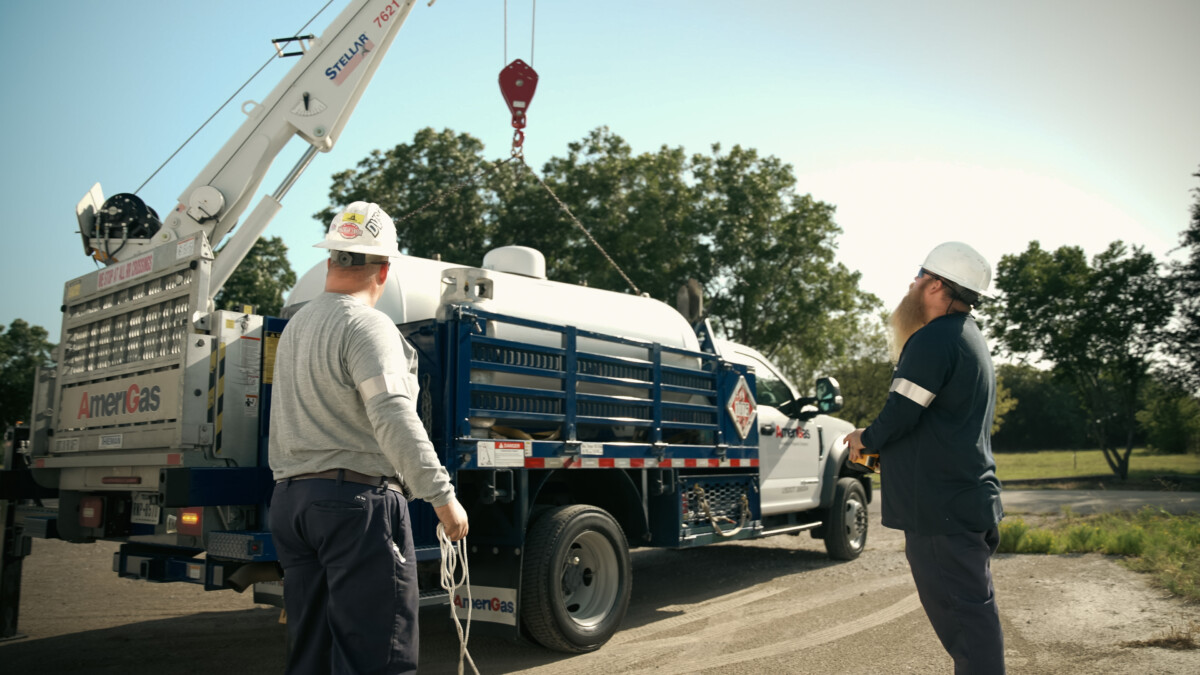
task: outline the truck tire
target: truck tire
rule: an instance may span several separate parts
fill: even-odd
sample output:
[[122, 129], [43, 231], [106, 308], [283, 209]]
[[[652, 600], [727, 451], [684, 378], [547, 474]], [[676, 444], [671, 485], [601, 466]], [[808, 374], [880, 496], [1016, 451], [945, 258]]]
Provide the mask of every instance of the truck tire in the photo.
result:
[[824, 539], [826, 549], [831, 558], [838, 560], [852, 560], [858, 557], [864, 550], [867, 538], [868, 520], [867, 504], [864, 489], [857, 479], [850, 477], [841, 477], [836, 484], [833, 503], [830, 507]]
[[530, 526], [526, 542], [520, 598], [521, 621], [530, 636], [546, 648], [567, 653], [582, 653], [596, 650], [609, 640], [618, 628], [628, 607], [631, 593], [631, 565], [626, 538], [618, 523], [604, 510], [588, 505], [571, 505], [548, 510]]

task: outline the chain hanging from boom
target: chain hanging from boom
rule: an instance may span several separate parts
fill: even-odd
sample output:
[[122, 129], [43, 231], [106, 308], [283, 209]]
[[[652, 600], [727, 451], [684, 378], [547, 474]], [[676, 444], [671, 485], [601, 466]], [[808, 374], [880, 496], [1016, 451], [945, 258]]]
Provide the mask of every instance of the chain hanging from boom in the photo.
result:
[[[543, 187], [561, 209], [618, 273], [636, 295], [642, 294], [639, 288], [551, 188], [526, 162], [523, 154], [524, 130], [527, 120], [527, 112], [538, 82], [538, 75], [531, 65], [518, 58], [502, 68], [499, 77], [499, 87], [511, 114], [511, 123], [514, 133], [510, 157], [495, 162], [483, 170], [469, 177], [450, 189], [440, 192], [428, 202], [395, 221], [398, 225], [446, 199], [511, 161], [520, 162], [515, 168], [514, 179], [519, 179], [519, 172], [522, 166]], [[505, 7], [504, 57], [507, 61], [507, 1]], [[533, 62], [533, 39], [531, 30], [530, 62]], [[533, 5], [536, 17], [536, 0]]]

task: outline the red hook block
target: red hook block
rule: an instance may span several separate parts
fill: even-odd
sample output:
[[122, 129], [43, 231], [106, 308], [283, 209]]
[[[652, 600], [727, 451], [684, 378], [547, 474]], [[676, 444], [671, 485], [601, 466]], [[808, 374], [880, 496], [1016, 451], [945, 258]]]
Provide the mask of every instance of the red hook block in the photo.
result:
[[516, 59], [504, 68], [499, 75], [499, 86], [512, 115], [512, 126], [516, 129], [523, 129], [526, 124], [526, 113], [537, 86], [538, 76], [534, 69], [520, 59]]

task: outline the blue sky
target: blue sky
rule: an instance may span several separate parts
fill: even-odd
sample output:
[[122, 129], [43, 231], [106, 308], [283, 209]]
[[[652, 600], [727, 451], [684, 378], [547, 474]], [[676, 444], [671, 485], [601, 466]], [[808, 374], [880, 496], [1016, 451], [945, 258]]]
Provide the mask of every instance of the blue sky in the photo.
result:
[[[1094, 254], [1118, 238], [1166, 256], [1186, 226], [1200, 167], [1199, 1], [1017, 0], [1010, 2], [730, 2], [541, 0], [537, 5], [533, 62], [541, 77], [527, 127], [526, 155], [534, 168], [597, 126], [607, 125], [640, 152], [668, 145], [703, 153], [714, 143], [749, 146], [792, 164], [801, 191], [837, 206], [840, 260], [863, 273], [863, 287], [893, 305], [929, 249], [943, 240], [967, 240], [994, 262], [1038, 238], [1046, 248], [1075, 243]], [[0, 125], [7, 133], [0, 194], [8, 210], [0, 325], [21, 317], [58, 335], [63, 283], [96, 268], [82, 253], [73, 207], [95, 181], [109, 194], [132, 191], [274, 51], [268, 39], [292, 34], [325, 3], [321, 0], [264, 0], [191, 3], [147, 0], [65, 1], [54, 3], [0, 2], [0, 56], [8, 74]], [[409, 141], [420, 127], [449, 128], [483, 139], [488, 157], [506, 156], [512, 131], [495, 80], [504, 62], [503, 2], [499, 0], [419, 0], [333, 151], [320, 155], [288, 195], [266, 234], [285, 238], [298, 274], [320, 261], [320, 227], [310, 216], [326, 205], [331, 174], [354, 165], [371, 150]], [[171, 209], [187, 184], [241, 122], [240, 102], [264, 97], [293, 63], [274, 63], [139, 194], [161, 214]], [[532, 2], [509, 1], [508, 58], [529, 59]], [[271, 192], [303, 148], [297, 140], [281, 154], [259, 192]], [[312, 25], [318, 35], [345, 3], [337, 0]]]

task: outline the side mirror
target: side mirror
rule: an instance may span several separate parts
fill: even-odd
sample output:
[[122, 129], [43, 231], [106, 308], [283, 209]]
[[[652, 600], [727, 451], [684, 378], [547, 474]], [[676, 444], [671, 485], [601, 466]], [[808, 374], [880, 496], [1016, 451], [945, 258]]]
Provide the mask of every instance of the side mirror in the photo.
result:
[[836, 379], [829, 377], [822, 377], [817, 380], [816, 385], [816, 403], [820, 412], [827, 414], [833, 413], [841, 410], [844, 405], [844, 401], [840, 391], [840, 387]]

